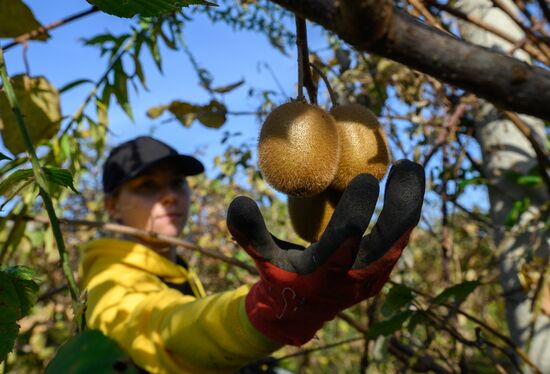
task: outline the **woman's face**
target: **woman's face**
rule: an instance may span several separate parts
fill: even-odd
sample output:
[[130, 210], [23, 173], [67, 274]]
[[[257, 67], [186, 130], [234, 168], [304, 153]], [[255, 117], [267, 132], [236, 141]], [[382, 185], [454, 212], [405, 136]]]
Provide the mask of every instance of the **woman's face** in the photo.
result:
[[190, 201], [190, 191], [184, 175], [178, 174], [175, 168], [169, 165], [161, 165], [123, 184], [116, 195], [107, 197], [105, 202], [111, 218], [122, 224], [164, 235], [175, 237], [181, 232], [188, 218]]

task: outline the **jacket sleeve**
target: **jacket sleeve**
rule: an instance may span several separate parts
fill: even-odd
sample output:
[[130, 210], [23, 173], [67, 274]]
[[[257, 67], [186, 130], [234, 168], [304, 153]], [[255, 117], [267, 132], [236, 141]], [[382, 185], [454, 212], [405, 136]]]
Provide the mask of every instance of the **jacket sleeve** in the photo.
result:
[[153, 373], [174, 373], [191, 372], [212, 373], [231, 372], [249, 362], [263, 357], [279, 348], [280, 344], [273, 342], [254, 329], [249, 321], [244, 308], [244, 300], [248, 290], [247, 285], [238, 289], [201, 298], [185, 295], [173, 289], [169, 288], [156, 277], [143, 271], [119, 264], [114, 264], [95, 274], [87, 283], [88, 299], [86, 316], [89, 327], [100, 330], [117, 341], [129, 354], [137, 365]]

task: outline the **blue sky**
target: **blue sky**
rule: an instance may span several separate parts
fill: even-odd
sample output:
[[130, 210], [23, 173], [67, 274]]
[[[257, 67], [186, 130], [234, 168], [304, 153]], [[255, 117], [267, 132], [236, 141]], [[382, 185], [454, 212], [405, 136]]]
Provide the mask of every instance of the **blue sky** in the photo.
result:
[[[232, 111], [254, 111], [259, 102], [246, 96], [250, 87], [258, 87], [280, 91], [274, 79], [264, 64], [268, 63], [287, 95], [295, 96], [296, 64], [294, 57], [285, 56], [271, 46], [265, 36], [251, 32], [233, 30], [221, 23], [213, 24], [203, 16], [196, 16], [196, 20], [187, 24], [184, 31], [187, 44], [200, 64], [214, 75], [214, 87], [246, 79], [245, 84], [224, 97], [224, 101]], [[130, 98], [135, 117], [135, 124], [116, 106], [110, 113], [110, 130], [115, 134], [109, 137], [109, 143], [113, 144], [153, 131], [156, 136], [183, 152], [192, 153], [196, 150], [208, 148], [204, 161], [207, 165], [219, 149], [219, 144], [224, 131], [208, 129], [197, 123], [187, 130], [177, 122], [161, 124], [167, 115], [156, 120], [147, 119], [146, 112], [149, 107], [168, 103], [174, 99], [205, 104], [210, 100], [208, 93], [198, 85], [199, 81], [184, 51], [175, 52], [163, 47], [162, 51], [164, 75], [159, 73], [148, 53], [144, 54], [144, 65], [149, 91], [140, 90], [137, 94], [130, 88]], [[120, 33], [127, 31], [131, 20], [118, 18], [101, 13], [97, 13], [51, 31], [51, 39], [45, 43], [31, 42], [27, 51], [31, 75], [45, 75], [57, 88], [80, 77], [97, 80], [106, 67], [106, 59], [100, 59], [98, 48], [84, 46], [81, 40], [103, 32]], [[90, 5], [84, 0], [57, 0], [54, 7], [51, 2], [37, 0], [26, 0], [27, 5], [34, 11], [36, 19], [45, 25], [71, 14], [87, 9]], [[239, 141], [256, 139], [260, 125], [254, 116], [229, 116], [222, 130], [244, 133]], [[62, 95], [62, 110], [64, 115], [72, 115], [90, 90], [91, 85], [83, 85]], [[5, 55], [10, 75], [24, 72], [22, 46], [7, 51]], [[322, 41], [320, 32], [311, 31], [310, 43], [315, 49], [315, 40]]]

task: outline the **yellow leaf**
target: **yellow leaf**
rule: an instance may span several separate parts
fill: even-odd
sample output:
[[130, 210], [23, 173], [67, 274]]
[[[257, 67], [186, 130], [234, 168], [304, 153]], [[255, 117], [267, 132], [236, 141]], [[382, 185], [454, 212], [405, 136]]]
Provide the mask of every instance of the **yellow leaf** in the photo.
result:
[[169, 110], [185, 127], [189, 127], [192, 123], [197, 117], [197, 112], [201, 110], [201, 107], [186, 102], [174, 101], [169, 105]]
[[153, 107], [149, 108], [146, 113], [149, 118], [153, 119], [157, 118], [164, 112], [167, 107], [166, 105], [160, 105], [162, 106]]
[[[25, 75], [17, 75], [11, 79], [17, 99], [33, 144], [36, 146], [42, 141], [50, 139], [59, 131], [61, 118], [61, 112], [59, 96], [57, 89], [49, 83], [47, 79], [43, 77], [38, 77], [32, 78]], [[3, 91], [0, 91], [0, 124], [2, 139], [6, 148], [15, 155], [24, 151], [25, 146], [13, 112]]]
[[188, 114], [195, 113], [200, 109], [196, 106], [187, 102], [173, 101], [169, 106], [169, 111], [173, 113], [174, 115], [179, 117], [180, 116], [182, 117]]
[[[37, 21], [32, 12], [21, 0], [0, 0], [0, 38], [14, 38], [21, 35], [40, 28], [42, 25]], [[48, 33], [43, 33], [33, 39], [44, 41], [48, 39]]]

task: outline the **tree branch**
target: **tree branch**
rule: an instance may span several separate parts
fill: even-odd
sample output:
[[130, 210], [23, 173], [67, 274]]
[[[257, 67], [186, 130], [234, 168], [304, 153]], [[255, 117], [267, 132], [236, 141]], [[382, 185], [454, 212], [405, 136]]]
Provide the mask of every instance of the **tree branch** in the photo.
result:
[[335, 33], [361, 51], [367, 51], [396, 61], [430, 75], [442, 81], [469, 91], [493, 103], [498, 107], [550, 120], [550, 72], [537, 66], [531, 66], [519, 60], [485, 48], [471, 44], [442, 32], [423, 23], [396, 8], [388, 11], [389, 1], [351, 0], [343, 0], [339, 3], [335, 0], [270, 0], [275, 3], [310, 20]]
[[548, 23], [549, 21], [550, 23], [550, 8], [547, 2], [544, 1], [546, 0], [538, 0], [538, 3]]
[[47, 31], [54, 29], [60, 26], [71, 22], [78, 19], [99, 11], [99, 9], [94, 6], [85, 11], [81, 12], [75, 14], [59, 20], [54, 22], [47, 26], [39, 28], [28, 33], [21, 35], [17, 37], [3, 48], [5, 52], [6, 51], [11, 48], [43, 34], [47, 33]]
[[[211, 257], [247, 270], [251, 274], [258, 275], [257, 269], [253, 266], [213, 250], [202, 248], [190, 242], [169, 236], [159, 234], [149, 231], [137, 229], [132, 227], [119, 224], [94, 221], [90, 221], [74, 219], [60, 218], [59, 223], [65, 226], [83, 226], [91, 228], [97, 228], [103, 230], [132, 236], [142, 238], [149, 239], [153, 238], [178, 247], [189, 250], [198, 252], [206, 256]], [[50, 224], [47, 218], [40, 216], [26, 217], [26, 219], [45, 224]]]

